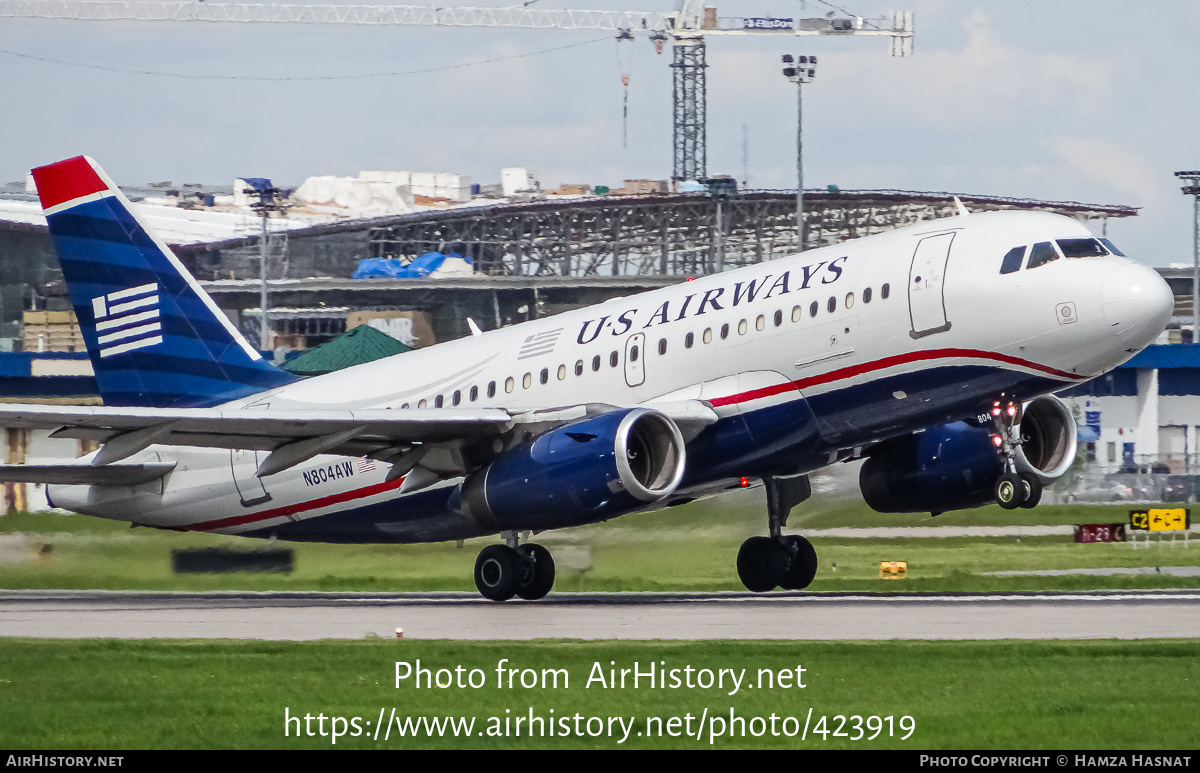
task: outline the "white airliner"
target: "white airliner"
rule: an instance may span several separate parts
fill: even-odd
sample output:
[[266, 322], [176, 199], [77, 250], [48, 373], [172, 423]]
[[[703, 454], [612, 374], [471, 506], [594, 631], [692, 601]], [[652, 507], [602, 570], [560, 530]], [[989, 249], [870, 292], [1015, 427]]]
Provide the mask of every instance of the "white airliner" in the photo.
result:
[[768, 491], [768, 535], [749, 539], [736, 557], [739, 576], [751, 591], [806, 588], [816, 573], [816, 553], [804, 537], [780, 533], [791, 509], [810, 495], [807, 473], [839, 461], [865, 456], [860, 485], [867, 503], [882, 512], [937, 512], [992, 503], [1031, 507], [1074, 460], [1077, 432], [1070, 412], [1052, 393], [1118, 366], [1158, 336], [1172, 313], [1173, 295], [1158, 273], [1128, 258], [1074, 220], [1049, 214], [1013, 211], [967, 214], [928, 222], [494, 331], [301, 381], [263, 361], [91, 159], [78, 156], [32, 172], [105, 403], [103, 407], [0, 406], [0, 425], [55, 429], [55, 436], [98, 440], [102, 448], [71, 465], [3, 467], [0, 478], [49, 483], [48, 496], [56, 507], [151, 527], [307, 541], [393, 543], [457, 540], [499, 533], [506, 543], [484, 547], [475, 565], [475, 582], [488, 599], [541, 598], [553, 587], [555, 565], [548, 550], [519, 536], [675, 505], [761, 480]]

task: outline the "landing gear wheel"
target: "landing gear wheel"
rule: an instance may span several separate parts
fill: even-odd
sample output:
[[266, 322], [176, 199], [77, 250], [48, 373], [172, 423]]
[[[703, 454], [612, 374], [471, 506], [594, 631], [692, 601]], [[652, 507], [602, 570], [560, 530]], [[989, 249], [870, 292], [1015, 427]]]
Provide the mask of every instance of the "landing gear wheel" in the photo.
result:
[[997, 503], [1004, 509], [1015, 509], [1019, 507], [1024, 497], [1024, 485], [1016, 473], [1003, 473], [997, 480], [994, 488], [994, 492]]
[[555, 564], [549, 551], [541, 545], [532, 543], [527, 543], [515, 549], [522, 559], [524, 571], [515, 591], [520, 598], [528, 600], [535, 600], [543, 598], [552, 588], [555, 577]]
[[522, 575], [522, 558], [515, 550], [504, 545], [490, 545], [481, 551], [475, 564], [474, 577], [477, 588], [484, 597], [496, 601], [504, 601], [512, 597], [517, 591]]
[[1023, 496], [1020, 505], [1023, 508], [1034, 508], [1040, 501], [1042, 493], [1042, 485], [1040, 479], [1031, 473], [1021, 473], [1019, 477], [1023, 485], [1022, 490]]
[[764, 592], [772, 590], [782, 582], [787, 565], [787, 556], [783, 547], [775, 540], [768, 537], [751, 537], [742, 544], [737, 557], [737, 569], [739, 577], [745, 586], [753, 592]]
[[807, 539], [798, 535], [791, 535], [785, 538], [785, 549], [790, 558], [790, 562], [783, 575], [779, 586], [786, 590], [801, 590], [807, 587], [813, 581], [817, 568], [817, 558], [815, 550]]

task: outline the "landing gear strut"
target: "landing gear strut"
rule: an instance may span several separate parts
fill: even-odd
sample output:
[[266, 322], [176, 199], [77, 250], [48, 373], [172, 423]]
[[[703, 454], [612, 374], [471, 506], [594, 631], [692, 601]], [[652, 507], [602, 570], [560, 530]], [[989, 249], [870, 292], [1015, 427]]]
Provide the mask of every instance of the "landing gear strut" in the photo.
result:
[[798, 535], [783, 536], [781, 532], [792, 508], [812, 495], [807, 475], [788, 478], [770, 476], [763, 478], [767, 493], [770, 537], [751, 537], [742, 544], [737, 557], [737, 568], [739, 577], [748, 589], [755, 592], [764, 592], [779, 587], [788, 590], [798, 590], [807, 587], [813, 580], [817, 567], [816, 553], [809, 541]]
[[505, 601], [516, 595], [529, 601], [543, 598], [552, 588], [555, 575], [555, 565], [550, 552], [542, 546], [534, 543], [517, 544], [516, 532], [503, 532], [507, 545], [488, 545], [480, 553], [475, 564], [474, 577], [477, 588], [484, 597], [496, 601]]
[[1040, 501], [1042, 490], [1041, 480], [1030, 472], [1018, 473], [1016, 463], [1016, 451], [1022, 442], [1019, 432], [1019, 426], [1024, 409], [1019, 401], [994, 401], [990, 412], [996, 433], [994, 437], [1002, 457], [1003, 471], [996, 481], [994, 488], [995, 500], [1003, 509], [1032, 508]]

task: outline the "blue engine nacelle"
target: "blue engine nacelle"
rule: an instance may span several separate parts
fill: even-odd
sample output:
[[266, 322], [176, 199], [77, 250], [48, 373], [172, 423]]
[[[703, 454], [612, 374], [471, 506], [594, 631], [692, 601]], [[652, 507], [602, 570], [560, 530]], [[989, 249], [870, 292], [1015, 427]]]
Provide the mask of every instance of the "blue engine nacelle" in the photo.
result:
[[554, 528], [600, 521], [641, 508], [673, 493], [684, 473], [685, 447], [679, 428], [666, 415], [644, 408], [616, 410], [558, 427], [503, 453], [486, 466], [470, 475], [462, 484], [461, 501], [464, 512], [481, 526], [493, 531]]
[[[996, 501], [993, 486], [1003, 470], [1001, 457], [994, 444], [990, 427], [962, 421], [928, 428], [923, 432], [887, 441], [871, 450], [860, 471], [860, 488], [867, 505], [879, 512], [938, 512], [976, 507]], [[1055, 397], [1041, 397], [1025, 405], [1019, 428], [1022, 443], [1015, 452], [1018, 472], [1034, 473], [1044, 484], [1050, 484], [1064, 475], [1074, 461], [1077, 445], [1075, 421], [1068, 407]]]

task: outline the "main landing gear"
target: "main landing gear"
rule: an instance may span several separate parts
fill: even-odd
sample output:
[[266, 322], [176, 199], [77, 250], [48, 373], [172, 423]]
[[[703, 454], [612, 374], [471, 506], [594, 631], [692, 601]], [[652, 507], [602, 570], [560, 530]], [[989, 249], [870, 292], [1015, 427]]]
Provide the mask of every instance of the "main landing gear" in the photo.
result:
[[1037, 476], [1027, 472], [1018, 473], [1016, 465], [1016, 450], [1023, 441], [1018, 432], [1023, 410], [1021, 403], [1014, 401], [995, 401], [990, 411], [995, 430], [993, 440], [1002, 456], [1003, 472], [996, 480], [994, 492], [997, 503], [1004, 509], [1033, 508], [1039, 503], [1042, 493], [1042, 484]]
[[507, 544], [486, 546], [479, 554], [474, 568], [474, 577], [477, 588], [484, 597], [496, 601], [504, 601], [516, 596], [530, 601], [544, 597], [553, 587], [556, 566], [550, 553], [544, 546], [532, 543], [518, 544], [516, 532], [502, 532]]
[[808, 476], [801, 475], [789, 478], [764, 477], [767, 494], [770, 537], [752, 537], [743, 543], [737, 557], [737, 571], [742, 582], [750, 591], [763, 592], [779, 587], [787, 590], [799, 590], [808, 586], [815, 576], [817, 565], [816, 551], [808, 540], [798, 535], [783, 536], [781, 532], [792, 508], [812, 495]]

